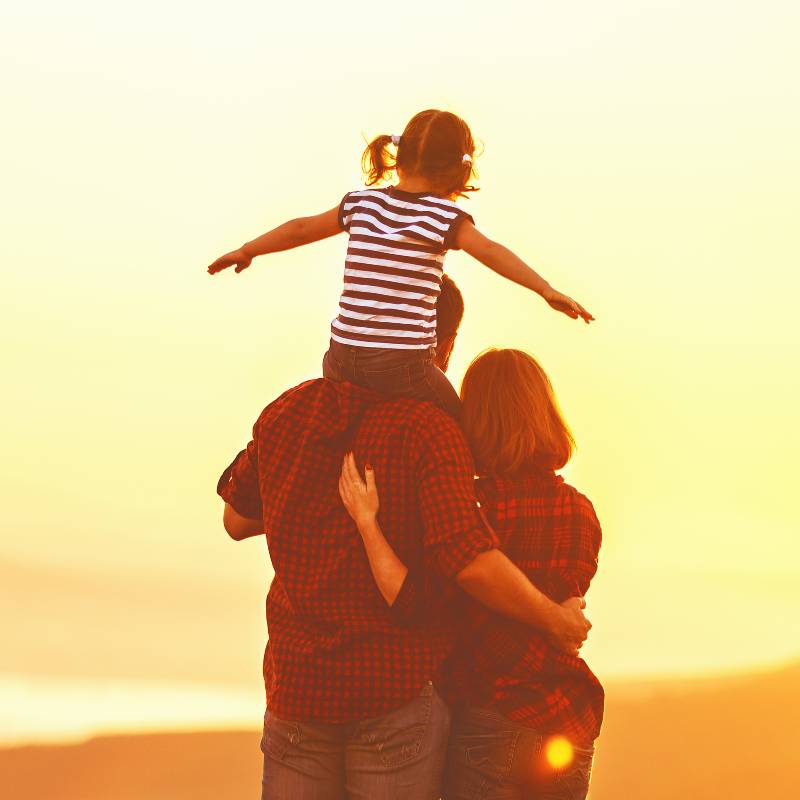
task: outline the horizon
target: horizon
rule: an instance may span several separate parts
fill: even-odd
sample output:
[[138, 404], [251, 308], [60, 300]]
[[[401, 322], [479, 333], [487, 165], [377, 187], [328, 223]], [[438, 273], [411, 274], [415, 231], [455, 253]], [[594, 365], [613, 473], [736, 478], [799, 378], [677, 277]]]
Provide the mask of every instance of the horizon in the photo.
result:
[[[254, 686], [163, 683], [89, 679], [56, 681], [43, 677], [0, 675], [0, 699], [9, 728], [0, 731], [0, 751], [35, 746], [56, 746], [82, 744], [98, 738], [159, 734], [169, 735], [202, 732], [228, 732], [258, 729], [263, 715], [263, 687], [254, 681]], [[736, 687], [758, 679], [790, 672], [800, 673], [800, 658], [791, 661], [723, 671], [649, 675], [644, 674], [603, 676], [608, 699], [645, 702], [667, 692], [681, 695], [700, 692], [712, 686]], [[114, 711], [109, 715], [109, 700], [114, 702]], [[52, 725], [53, 712], [61, 727]]]
[[[593, 629], [582, 655], [601, 678], [654, 674], [693, 676], [800, 661], [800, 511], [794, 499], [798, 429], [800, 326], [782, 301], [800, 290], [796, 143], [800, 137], [800, 56], [795, 48], [800, 6], [781, 0], [735, 10], [717, 0], [650, 8], [630, 0], [576, 9], [500, 2], [488, 16], [477, 2], [426, 4], [413, 0], [394, 25], [394, 41], [416, 53], [399, 64], [356, 9], [307, 2], [280, 11], [234, 2], [221, 12], [146, 1], [125, 12], [88, 0], [65, 7], [47, 0], [9, 11], [0, 58], [9, 121], [0, 158], [8, 189], [1, 201], [9, 233], [0, 242], [6, 272], [0, 335], [7, 342], [5, 412], [0, 423], [5, 452], [6, 534], [0, 541], [0, 581], [7, 595], [0, 687], [16, 680], [173, 686], [176, 708], [199, 686], [246, 688], [233, 705], [260, 691], [264, 596], [271, 574], [263, 544], [230, 542], [222, 527], [216, 478], [242, 447], [261, 408], [286, 388], [319, 373], [341, 286], [345, 238], [258, 259], [244, 274], [209, 277], [204, 270], [216, 257], [291, 217], [324, 211], [361, 183], [363, 136], [399, 132], [415, 111], [440, 106], [464, 116], [484, 151], [476, 160], [481, 191], [464, 203], [481, 230], [509, 247], [598, 318], [589, 326], [554, 313], [543, 301], [454, 251], [445, 266], [464, 294], [466, 311], [448, 375], [457, 387], [471, 358], [490, 345], [532, 351], [548, 373], [579, 448], [562, 475], [594, 502], [604, 533], [598, 571], [587, 598]], [[219, 712], [217, 695], [206, 697], [209, 719]], [[66, 700], [59, 730], [74, 712]]]

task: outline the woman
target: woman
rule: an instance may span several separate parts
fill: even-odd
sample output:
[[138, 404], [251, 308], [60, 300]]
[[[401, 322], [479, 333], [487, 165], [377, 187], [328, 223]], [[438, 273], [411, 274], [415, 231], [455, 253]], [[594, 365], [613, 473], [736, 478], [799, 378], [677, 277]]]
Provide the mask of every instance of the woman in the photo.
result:
[[[578, 654], [564, 654], [541, 633], [471, 603], [467, 606], [464, 633], [448, 665], [445, 688], [455, 709], [445, 785], [446, 800], [523, 800], [584, 800], [588, 791], [594, 747], [602, 720], [604, 692], [599, 682]], [[517, 350], [491, 350], [474, 359], [462, 383], [463, 426], [475, 456], [478, 471], [477, 496], [506, 553], [537, 587], [557, 603], [585, 593], [595, 572], [602, 533], [590, 501], [554, 473], [568, 462], [575, 443], [562, 417], [547, 375], [530, 355]], [[359, 527], [377, 584], [390, 606], [405, 580], [415, 580], [389, 547], [377, 521], [379, 502], [374, 473], [368, 466], [364, 483], [351, 455], [345, 458], [340, 485], [342, 499]], [[423, 580], [416, 601], [424, 609]]]

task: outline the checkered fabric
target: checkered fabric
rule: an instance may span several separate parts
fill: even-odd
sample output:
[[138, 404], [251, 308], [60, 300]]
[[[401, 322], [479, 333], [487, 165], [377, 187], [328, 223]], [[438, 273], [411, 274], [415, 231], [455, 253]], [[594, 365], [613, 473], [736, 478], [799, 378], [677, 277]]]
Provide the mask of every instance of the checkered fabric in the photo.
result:
[[[588, 745], [600, 734], [605, 694], [600, 683], [582, 659], [559, 652], [539, 631], [493, 613], [470, 600], [464, 632], [446, 670], [449, 700], [495, 709], [514, 722], [548, 733], [564, 735], [577, 745]], [[505, 553], [539, 589], [557, 602], [586, 593], [597, 568], [597, 559], [601, 541], [601, 529], [590, 500], [550, 471], [534, 470], [514, 479], [484, 478], [478, 481], [478, 496]]]
[[[263, 662], [268, 706], [278, 718], [300, 721], [342, 722], [382, 715], [409, 702], [427, 680], [437, 680], [444, 660], [451, 651], [456, 637], [457, 589], [450, 579], [482, 552], [495, 547], [498, 541], [481, 523], [475, 503], [472, 457], [461, 430], [447, 414], [430, 404], [406, 399], [387, 399], [360, 387], [318, 378], [287, 391], [264, 410], [253, 428], [253, 439], [221, 478], [219, 493], [239, 514], [263, 521], [275, 575], [266, 602], [269, 639]], [[374, 583], [361, 539], [338, 495], [338, 480], [344, 453], [352, 448], [360, 465], [372, 464], [381, 493], [380, 520], [395, 551], [414, 571], [439, 578], [422, 625], [400, 625]], [[403, 608], [408, 599], [402, 591], [394, 605]]]

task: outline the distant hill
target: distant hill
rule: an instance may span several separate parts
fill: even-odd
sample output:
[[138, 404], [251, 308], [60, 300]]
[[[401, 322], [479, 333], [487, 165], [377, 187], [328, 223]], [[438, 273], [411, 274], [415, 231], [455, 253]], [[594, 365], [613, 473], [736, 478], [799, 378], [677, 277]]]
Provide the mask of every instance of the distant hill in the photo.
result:
[[598, 746], [590, 800], [619, 800], [626, 797], [652, 800], [749, 800], [800, 796], [797, 785], [797, 768], [800, 758], [800, 664], [775, 672], [725, 678], [609, 687], [606, 719]]
[[[619, 684], [609, 686], [606, 722], [600, 739], [590, 800], [620, 800], [626, 798], [656, 800], [753, 800], [759, 798], [798, 796], [796, 769], [800, 750], [800, 664], [774, 672], [712, 679]], [[261, 766], [258, 731], [99, 737], [78, 745], [29, 747], [0, 750], [0, 793], [5, 800], [229, 800], [257, 797]]]
[[232, 800], [258, 797], [261, 778], [260, 732], [215, 732], [98, 737], [82, 744], [63, 746], [39, 746], [0, 750], [0, 796], [5, 800]]

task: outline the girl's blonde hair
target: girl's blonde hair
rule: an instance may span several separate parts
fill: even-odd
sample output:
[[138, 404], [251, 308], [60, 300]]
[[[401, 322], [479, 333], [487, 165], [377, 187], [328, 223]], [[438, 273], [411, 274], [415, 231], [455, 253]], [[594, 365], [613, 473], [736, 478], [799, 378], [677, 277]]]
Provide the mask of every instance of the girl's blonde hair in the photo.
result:
[[534, 358], [523, 351], [512, 349], [491, 349], [479, 355], [468, 368], [461, 387], [462, 423], [481, 475], [510, 476], [535, 466], [556, 470], [564, 466], [573, 454], [575, 442], [558, 406], [552, 386], [545, 372]]
[[362, 167], [368, 187], [382, 182], [397, 169], [411, 175], [424, 177], [430, 181], [435, 193], [449, 197], [462, 196], [477, 189], [469, 183], [475, 173], [472, 162], [475, 152], [475, 144], [469, 127], [465, 121], [451, 112], [429, 109], [416, 114], [408, 123], [397, 146], [396, 156], [392, 156], [388, 148], [392, 141], [392, 136], [386, 134], [378, 136], [369, 143], [362, 155]]

